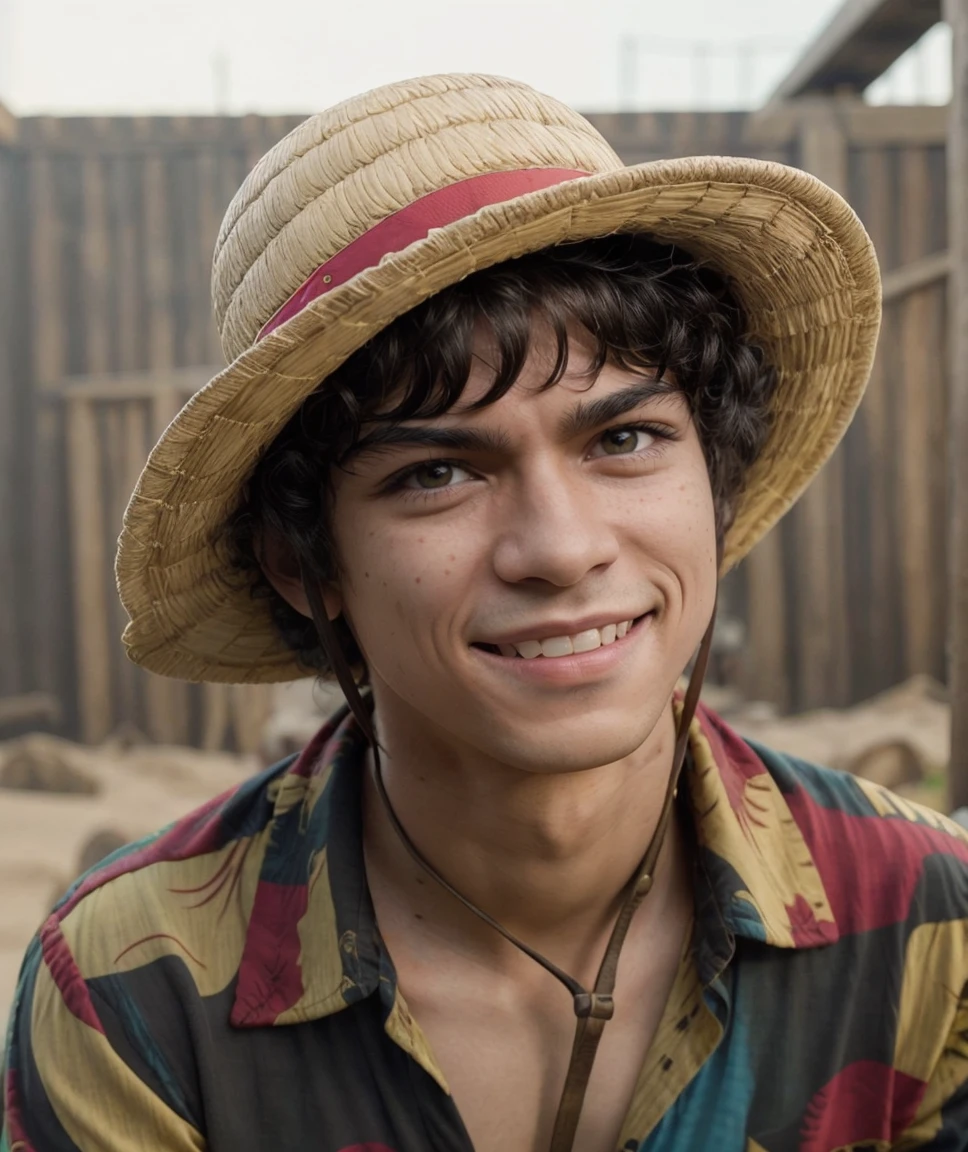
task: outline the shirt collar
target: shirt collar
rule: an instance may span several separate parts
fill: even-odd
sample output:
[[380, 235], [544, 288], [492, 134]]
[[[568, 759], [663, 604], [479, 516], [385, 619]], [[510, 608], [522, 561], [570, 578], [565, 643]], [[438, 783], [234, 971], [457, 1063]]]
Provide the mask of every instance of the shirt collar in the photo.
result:
[[799, 949], [831, 944], [840, 936], [818, 866], [776, 780], [759, 754], [718, 716], [700, 704], [690, 731], [690, 767], [686, 776], [697, 846], [697, 866], [703, 873], [725, 929], [730, 934], [780, 948]]
[[[366, 739], [344, 707], [320, 731], [298, 758], [286, 763], [270, 784], [273, 814], [264, 832], [266, 847], [247, 932], [231, 1018], [237, 1027], [295, 1023], [326, 1016], [379, 990], [389, 1015], [398, 1010], [393, 969], [380, 943], [365, 875], [362, 845], [361, 778]], [[839, 934], [818, 870], [780, 789], [760, 757], [717, 716], [700, 705], [690, 731], [690, 752], [682, 799], [692, 812], [696, 846], [697, 962], [703, 982], [709, 983], [728, 962], [737, 936], [777, 947], [795, 949], [833, 943]]]

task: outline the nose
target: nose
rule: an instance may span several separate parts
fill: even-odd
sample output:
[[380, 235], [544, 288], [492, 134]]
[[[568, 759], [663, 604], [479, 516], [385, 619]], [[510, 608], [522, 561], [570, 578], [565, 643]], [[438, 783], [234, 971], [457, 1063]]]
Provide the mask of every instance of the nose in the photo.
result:
[[500, 511], [501, 522], [493, 554], [494, 571], [504, 582], [515, 583], [527, 580], [540, 580], [559, 587], [573, 586], [594, 569], [607, 567], [617, 559], [619, 544], [602, 492], [595, 490], [593, 483], [568, 469], [548, 461], [535, 463], [510, 490]]

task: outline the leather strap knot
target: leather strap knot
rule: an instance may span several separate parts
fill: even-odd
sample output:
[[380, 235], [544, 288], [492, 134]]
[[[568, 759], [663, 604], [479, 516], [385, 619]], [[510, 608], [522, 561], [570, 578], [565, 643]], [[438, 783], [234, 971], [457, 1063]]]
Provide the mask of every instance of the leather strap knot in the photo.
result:
[[581, 1018], [591, 1018], [606, 1021], [612, 1019], [614, 1012], [614, 1003], [612, 995], [593, 993], [580, 993], [574, 997], [574, 1006], [576, 1017]]
[[650, 892], [653, 885], [653, 876], [649, 873], [645, 873], [637, 879], [634, 889], [634, 896], [639, 899], [643, 898]]

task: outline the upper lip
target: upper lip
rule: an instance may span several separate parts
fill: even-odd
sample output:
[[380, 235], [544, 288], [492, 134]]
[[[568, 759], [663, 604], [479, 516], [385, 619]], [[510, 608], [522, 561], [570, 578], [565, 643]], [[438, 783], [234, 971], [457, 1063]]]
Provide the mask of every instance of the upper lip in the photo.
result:
[[615, 614], [598, 614], [574, 620], [556, 620], [546, 621], [500, 635], [486, 637], [475, 642], [497, 645], [504, 644], [516, 644], [530, 640], [546, 640], [554, 637], [571, 636], [595, 628], [600, 629], [610, 624], [617, 624], [627, 620], [634, 620], [647, 613], [647, 609], [645, 613], [640, 611]]

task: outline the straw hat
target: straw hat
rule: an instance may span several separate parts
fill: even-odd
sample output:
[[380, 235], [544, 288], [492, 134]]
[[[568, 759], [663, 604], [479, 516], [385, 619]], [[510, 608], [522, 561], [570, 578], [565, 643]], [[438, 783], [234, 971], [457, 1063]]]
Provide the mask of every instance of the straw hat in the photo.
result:
[[803, 172], [770, 162], [716, 157], [678, 159], [625, 167], [601, 135], [576, 112], [518, 82], [482, 75], [443, 75], [394, 84], [345, 102], [300, 124], [259, 162], [229, 206], [217, 243], [213, 271], [214, 304], [228, 367], [191, 399], [155, 445], [126, 511], [116, 567], [120, 595], [131, 619], [123, 636], [130, 658], [153, 671], [192, 680], [271, 682], [308, 675], [274, 631], [265, 600], [255, 599], [228, 564], [217, 535], [261, 453], [309, 393], [371, 336], [426, 298], [477, 270], [557, 243], [635, 229], [681, 245], [728, 276], [747, 313], [751, 337], [760, 343], [779, 372], [774, 430], [754, 469], [727, 540], [725, 567], [735, 564], [792, 504], [837, 445], [860, 399], [873, 357], [880, 312], [879, 275], [871, 243], [854, 213], [836, 193]]

